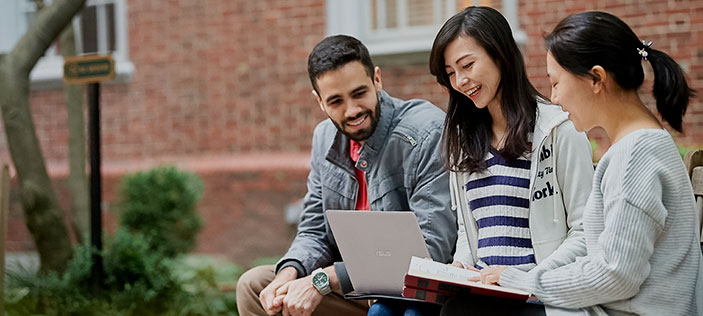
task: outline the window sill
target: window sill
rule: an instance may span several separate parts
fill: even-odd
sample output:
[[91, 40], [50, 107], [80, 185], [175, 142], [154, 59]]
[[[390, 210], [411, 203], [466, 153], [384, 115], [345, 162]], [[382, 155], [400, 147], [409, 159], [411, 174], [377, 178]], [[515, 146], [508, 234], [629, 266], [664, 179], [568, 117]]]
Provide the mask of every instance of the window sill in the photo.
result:
[[390, 36], [383, 38], [379, 38], [367, 39], [366, 44], [370, 54], [374, 56], [392, 55], [408, 53], [429, 52], [431, 49], [434, 38], [434, 33], [429, 33], [425, 34], [419, 34], [408, 36]]

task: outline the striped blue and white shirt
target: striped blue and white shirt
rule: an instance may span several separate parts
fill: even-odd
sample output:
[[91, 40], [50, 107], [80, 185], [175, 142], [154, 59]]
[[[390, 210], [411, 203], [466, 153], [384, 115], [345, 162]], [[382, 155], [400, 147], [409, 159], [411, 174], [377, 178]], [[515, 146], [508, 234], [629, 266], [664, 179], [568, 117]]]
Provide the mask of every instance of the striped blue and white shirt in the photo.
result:
[[492, 147], [486, 158], [487, 171], [477, 173], [472, 173], [465, 185], [469, 206], [478, 228], [478, 245], [477, 254], [480, 260], [476, 263], [478, 268], [496, 265], [512, 266], [525, 271], [529, 270], [536, 265], [529, 227], [530, 165], [530, 152], [509, 163]]

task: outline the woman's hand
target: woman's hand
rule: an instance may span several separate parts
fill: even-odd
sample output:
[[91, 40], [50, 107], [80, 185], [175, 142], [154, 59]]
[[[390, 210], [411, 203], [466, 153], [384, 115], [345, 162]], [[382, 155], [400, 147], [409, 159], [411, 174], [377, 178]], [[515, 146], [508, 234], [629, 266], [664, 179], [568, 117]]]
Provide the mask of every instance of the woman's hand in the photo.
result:
[[479, 272], [480, 270], [472, 266], [466, 266], [462, 263], [458, 261], [455, 261], [450, 264], [449, 265], [473, 271]]
[[480, 272], [480, 278], [478, 277], [469, 280], [472, 281], [479, 281], [485, 284], [498, 284], [499, 279], [502, 272], [508, 268], [507, 266], [492, 266], [484, 268]]
[[455, 261], [448, 265], [460, 268], [464, 269], [462, 268], [464, 268], [464, 264], [458, 261]]

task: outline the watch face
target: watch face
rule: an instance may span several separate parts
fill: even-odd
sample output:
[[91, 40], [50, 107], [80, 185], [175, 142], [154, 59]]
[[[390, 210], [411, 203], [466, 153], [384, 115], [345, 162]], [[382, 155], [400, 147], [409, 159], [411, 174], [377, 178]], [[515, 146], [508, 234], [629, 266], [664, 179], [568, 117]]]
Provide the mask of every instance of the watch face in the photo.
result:
[[312, 281], [313, 285], [319, 286], [323, 286], [328, 283], [328, 276], [324, 273], [318, 273], [314, 275]]

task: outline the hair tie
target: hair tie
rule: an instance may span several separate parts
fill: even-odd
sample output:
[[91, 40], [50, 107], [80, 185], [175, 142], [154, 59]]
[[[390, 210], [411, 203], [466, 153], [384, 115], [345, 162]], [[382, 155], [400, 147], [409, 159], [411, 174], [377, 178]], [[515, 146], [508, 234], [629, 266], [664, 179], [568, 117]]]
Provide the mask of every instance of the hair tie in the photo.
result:
[[652, 43], [652, 41], [647, 42], [644, 40], [642, 40], [643, 47], [639, 48], [637, 48], [637, 50], [643, 61], [644, 60], [648, 60], [648, 54], [647, 50], [651, 47]]

